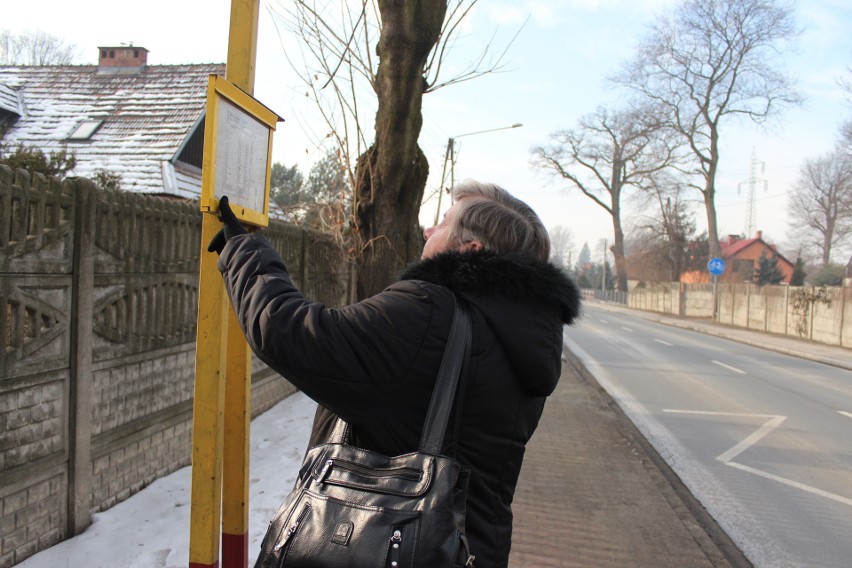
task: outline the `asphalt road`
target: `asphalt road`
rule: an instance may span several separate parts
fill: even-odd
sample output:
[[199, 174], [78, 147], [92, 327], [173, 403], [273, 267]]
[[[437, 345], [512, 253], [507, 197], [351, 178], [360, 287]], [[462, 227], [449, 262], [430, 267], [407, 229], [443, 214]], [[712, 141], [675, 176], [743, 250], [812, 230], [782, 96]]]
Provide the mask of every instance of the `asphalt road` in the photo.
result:
[[616, 401], [687, 486], [756, 567], [820, 567], [847, 568], [852, 565], [852, 372], [633, 317], [628, 313], [606, 311], [586, 303], [584, 320], [566, 332], [566, 343]]

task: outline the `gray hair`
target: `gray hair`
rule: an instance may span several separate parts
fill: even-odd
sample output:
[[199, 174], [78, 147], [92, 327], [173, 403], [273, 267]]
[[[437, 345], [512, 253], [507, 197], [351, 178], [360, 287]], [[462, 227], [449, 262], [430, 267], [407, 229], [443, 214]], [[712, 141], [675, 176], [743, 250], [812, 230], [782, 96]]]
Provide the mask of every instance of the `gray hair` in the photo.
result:
[[456, 185], [452, 191], [454, 200], [459, 205], [449, 230], [448, 240], [455, 245], [461, 245], [474, 240], [480, 241], [486, 250], [504, 253], [524, 253], [529, 254], [542, 261], [548, 261], [550, 253], [550, 242], [548, 232], [538, 216], [529, 205], [511, 195], [508, 191], [496, 185], [467, 180]]

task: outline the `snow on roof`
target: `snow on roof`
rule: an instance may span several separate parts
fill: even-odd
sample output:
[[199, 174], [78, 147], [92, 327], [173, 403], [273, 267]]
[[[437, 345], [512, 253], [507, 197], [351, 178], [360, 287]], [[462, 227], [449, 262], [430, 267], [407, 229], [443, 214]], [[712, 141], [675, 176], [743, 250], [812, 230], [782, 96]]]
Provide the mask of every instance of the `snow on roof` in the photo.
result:
[[[0, 85], [17, 92], [23, 114], [2, 140], [8, 147], [23, 143], [50, 152], [64, 149], [74, 153], [78, 164], [72, 175], [91, 177], [97, 169], [103, 169], [121, 175], [123, 189], [142, 192], [162, 192], [164, 188], [162, 167], [164, 162], [174, 162], [178, 152], [204, 112], [209, 74], [225, 74], [225, 64], [147, 66], [128, 74], [102, 74], [97, 66], [0, 66]], [[67, 138], [84, 121], [103, 121], [89, 138], [74, 141]]]

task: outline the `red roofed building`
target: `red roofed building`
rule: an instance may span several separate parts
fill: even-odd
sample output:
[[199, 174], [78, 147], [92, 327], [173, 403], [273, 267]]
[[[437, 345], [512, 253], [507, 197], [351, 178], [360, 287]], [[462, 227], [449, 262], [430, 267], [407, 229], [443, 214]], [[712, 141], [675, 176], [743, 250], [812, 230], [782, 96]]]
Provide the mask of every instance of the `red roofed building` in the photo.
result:
[[[762, 237], [762, 231], [757, 231], [755, 238], [745, 239], [735, 235], [729, 235], [727, 241], [720, 243], [720, 257], [724, 260], [726, 265], [725, 272], [718, 277], [718, 281], [732, 283], [750, 282], [756, 279], [760, 259], [763, 254], [769, 258], [775, 257], [778, 259], [777, 266], [784, 276], [782, 283], [789, 283], [794, 270], [794, 264], [777, 251], [776, 246], [765, 242]], [[680, 281], [684, 283], [708, 283], [713, 279], [707, 270], [688, 272], [681, 275]]]

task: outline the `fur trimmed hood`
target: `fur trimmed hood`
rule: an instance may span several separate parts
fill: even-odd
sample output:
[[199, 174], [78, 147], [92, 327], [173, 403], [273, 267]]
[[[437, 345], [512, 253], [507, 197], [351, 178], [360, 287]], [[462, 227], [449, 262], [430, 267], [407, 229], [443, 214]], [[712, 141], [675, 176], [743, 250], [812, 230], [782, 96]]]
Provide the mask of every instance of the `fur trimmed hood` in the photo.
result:
[[528, 256], [477, 251], [473, 252], [447, 252], [411, 265], [401, 275], [401, 280], [420, 280], [448, 288], [464, 297], [483, 318], [511, 361], [515, 374], [529, 392], [541, 396], [548, 396], [555, 388], [561, 373], [561, 357], [563, 345], [563, 324], [571, 324], [580, 313], [580, 294], [574, 282], [562, 271], [552, 264], [539, 261]]
[[534, 304], [559, 305], [562, 323], [571, 324], [580, 313], [580, 293], [575, 283], [561, 270], [552, 264], [539, 261], [527, 255], [494, 253], [489, 251], [463, 252], [451, 251], [411, 264], [400, 274], [400, 280], [421, 280], [444, 286], [463, 295], [500, 297], [524, 304]]

